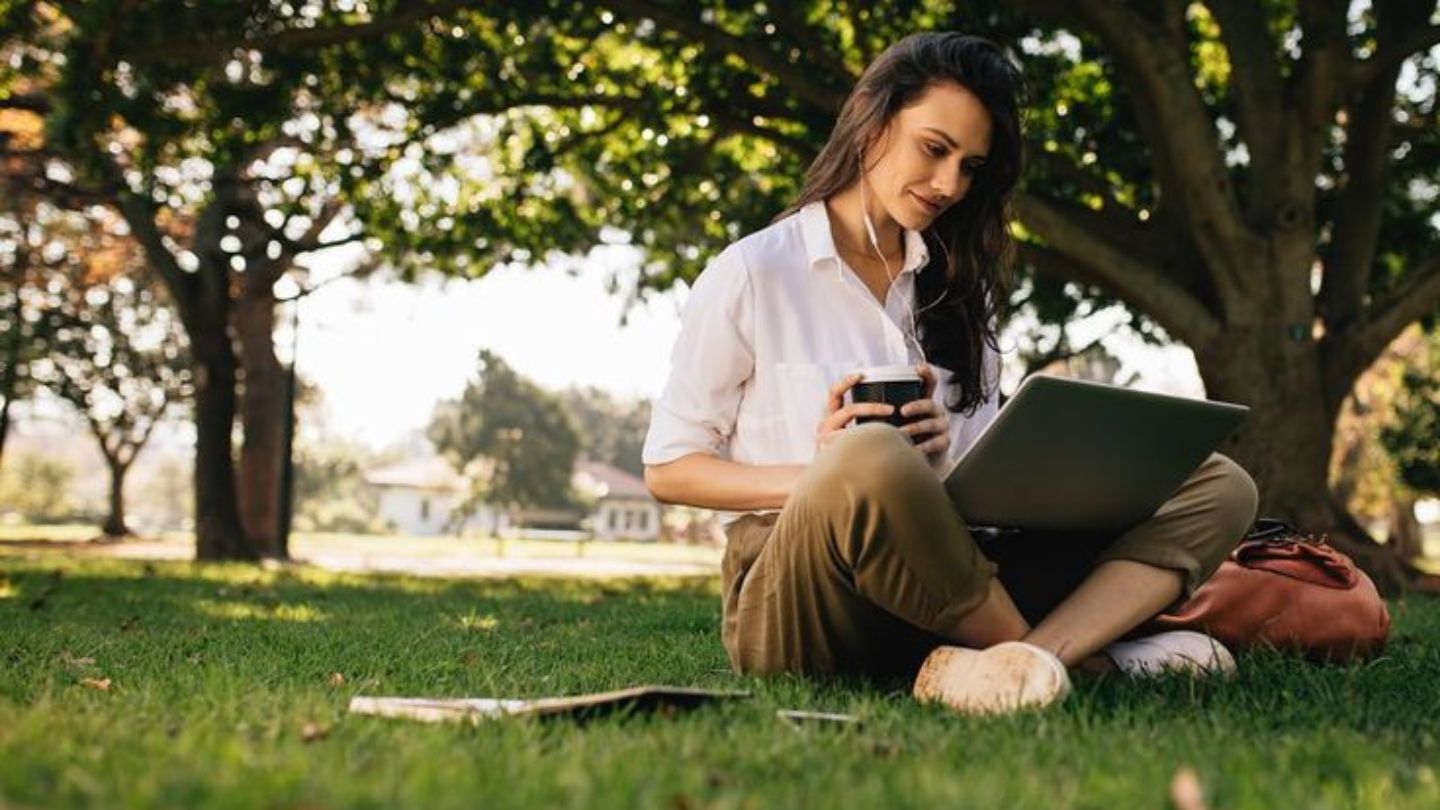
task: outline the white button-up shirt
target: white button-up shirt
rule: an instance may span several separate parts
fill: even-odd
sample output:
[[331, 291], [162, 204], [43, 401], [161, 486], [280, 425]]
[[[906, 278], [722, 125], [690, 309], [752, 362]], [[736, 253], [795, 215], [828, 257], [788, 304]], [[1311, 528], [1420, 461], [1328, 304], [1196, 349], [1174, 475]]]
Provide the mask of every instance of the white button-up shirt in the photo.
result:
[[[749, 465], [808, 464], [816, 453], [816, 433], [825, 415], [829, 388], [843, 377], [865, 366], [918, 364], [922, 358], [913, 340], [907, 303], [913, 301], [915, 272], [929, 260], [924, 240], [916, 231], [905, 231], [905, 264], [889, 289], [884, 307], [837, 254], [824, 204], [817, 202], [727, 247], [711, 261], [694, 284], [684, 310], [667, 383], [654, 405], [642, 456], [645, 465], [663, 464], [693, 453], [706, 453]], [[994, 392], [970, 417], [950, 413], [950, 450], [933, 465], [945, 471], [970, 445], [998, 411]], [[933, 395], [943, 410], [950, 371], [934, 365], [939, 382]], [[985, 352], [985, 372], [992, 381], [998, 373], [999, 357], [992, 351]], [[738, 516], [724, 513], [726, 523]]]

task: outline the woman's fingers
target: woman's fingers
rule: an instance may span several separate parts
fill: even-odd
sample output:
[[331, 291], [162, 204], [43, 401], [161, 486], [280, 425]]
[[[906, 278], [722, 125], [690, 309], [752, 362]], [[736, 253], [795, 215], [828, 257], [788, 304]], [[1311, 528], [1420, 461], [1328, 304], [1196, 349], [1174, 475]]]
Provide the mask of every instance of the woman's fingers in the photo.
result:
[[852, 403], [830, 413], [821, 423], [820, 433], [826, 433], [844, 428], [852, 419], [863, 416], [889, 417], [894, 411], [894, 406], [882, 403]]
[[863, 378], [862, 374], [855, 373], [846, 376], [830, 387], [828, 394], [827, 412], [834, 413], [844, 408], [844, 394]]
[[934, 434], [948, 434], [948, 421], [942, 418], [918, 420], [905, 424], [899, 429], [913, 438], [928, 436]]
[[932, 396], [935, 389], [938, 384], [938, 378], [932, 367], [926, 363], [921, 363], [916, 366], [916, 370], [922, 379], [923, 387], [923, 396], [928, 399]]
[[903, 405], [900, 412], [903, 417], [912, 418], [922, 416], [936, 416], [940, 414], [939, 408], [933, 399], [921, 399], [907, 403]]

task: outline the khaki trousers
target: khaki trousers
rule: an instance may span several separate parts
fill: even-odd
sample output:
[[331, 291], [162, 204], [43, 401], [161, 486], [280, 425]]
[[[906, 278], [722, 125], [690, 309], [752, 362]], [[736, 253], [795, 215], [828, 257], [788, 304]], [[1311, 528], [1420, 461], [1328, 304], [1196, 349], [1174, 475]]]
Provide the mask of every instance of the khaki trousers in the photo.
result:
[[1149, 520], [1118, 536], [1099, 537], [1065, 533], [1007, 534], [981, 548], [955, 509], [936, 474], [903, 434], [888, 425], [872, 424], [848, 429], [817, 456], [779, 514], [747, 515], [730, 524], [723, 563], [723, 641], [733, 666], [741, 673], [853, 674], [909, 677], [932, 648], [948, 642], [946, 635], [987, 597], [991, 578], [998, 576], [1032, 625], [1049, 613], [1103, 560], [1131, 560], [1179, 571], [1187, 594], [1208, 579], [1253, 522], [1257, 499], [1254, 483], [1243, 469], [1222, 455], [1211, 455]]

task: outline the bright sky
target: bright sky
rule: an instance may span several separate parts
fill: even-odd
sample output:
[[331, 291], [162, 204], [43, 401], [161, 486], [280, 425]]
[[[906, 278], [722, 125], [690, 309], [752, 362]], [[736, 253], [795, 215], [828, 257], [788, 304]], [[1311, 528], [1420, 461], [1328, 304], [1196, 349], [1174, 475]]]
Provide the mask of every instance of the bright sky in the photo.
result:
[[[605, 290], [607, 277], [630, 269], [627, 248], [598, 250], [580, 273], [573, 276], [556, 267], [505, 267], [474, 281], [430, 279], [414, 284], [378, 278], [362, 281], [339, 279], [303, 299], [299, 354], [299, 371], [323, 390], [329, 429], [380, 448], [426, 425], [437, 401], [457, 396], [474, 373], [479, 349], [489, 347], [525, 376], [552, 390], [575, 384], [596, 386], [626, 397], [653, 397], [664, 383], [670, 347], [679, 329], [679, 309], [685, 287], [631, 307], [626, 326], [620, 326], [624, 297]], [[318, 281], [335, 275], [349, 263], [345, 256], [312, 263]], [[277, 320], [286, 326], [276, 340], [283, 360], [289, 361], [289, 307], [283, 307]]]
[[[624, 298], [605, 289], [611, 275], [633, 273], [633, 254], [625, 247], [598, 250], [576, 276], [552, 267], [499, 269], [475, 281], [433, 279], [414, 284], [376, 278], [365, 281], [338, 279], [303, 299], [299, 371], [325, 393], [327, 431], [380, 448], [401, 440], [425, 426], [437, 401], [457, 396], [474, 373], [479, 349], [489, 347], [524, 375], [553, 390], [574, 384], [596, 386], [626, 397], [653, 397], [664, 384], [671, 345], [679, 331], [679, 313], [688, 289], [685, 285], [631, 308], [625, 327], [620, 324]], [[1107, 347], [1123, 361], [1122, 378], [1132, 370], [1141, 373], [1135, 387], [1193, 396], [1204, 395], [1190, 352], [1182, 348], [1156, 349], [1119, 336], [1106, 341]], [[316, 281], [340, 274], [354, 257], [338, 250], [312, 260]], [[1084, 343], [1102, 331], [1113, 318], [1100, 315], [1071, 329], [1072, 340]], [[282, 327], [276, 341], [283, 361], [289, 360], [289, 306], [282, 307], [277, 318]], [[1013, 372], [1004, 381], [1008, 391], [1018, 382]]]

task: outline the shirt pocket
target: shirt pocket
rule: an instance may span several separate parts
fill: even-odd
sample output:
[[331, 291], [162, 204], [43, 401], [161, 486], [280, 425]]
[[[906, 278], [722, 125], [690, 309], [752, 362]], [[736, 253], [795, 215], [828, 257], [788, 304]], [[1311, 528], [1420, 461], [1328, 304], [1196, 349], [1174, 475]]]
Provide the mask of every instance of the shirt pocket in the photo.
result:
[[827, 403], [830, 387], [858, 366], [853, 363], [776, 363], [775, 368], [777, 396], [784, 418], [786, 435], [792, 456], [810, 459], [814, 454], [816, 433], [827, 414]]

